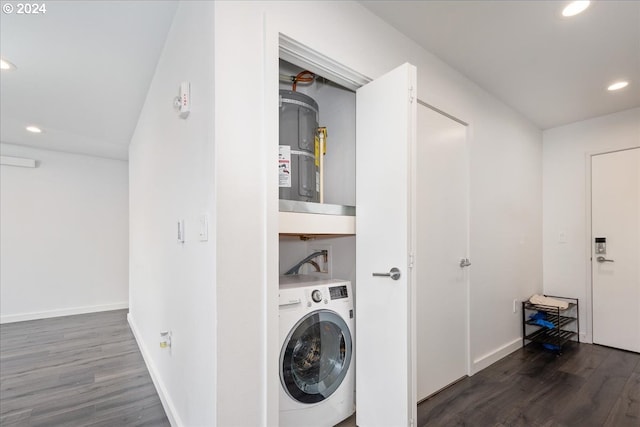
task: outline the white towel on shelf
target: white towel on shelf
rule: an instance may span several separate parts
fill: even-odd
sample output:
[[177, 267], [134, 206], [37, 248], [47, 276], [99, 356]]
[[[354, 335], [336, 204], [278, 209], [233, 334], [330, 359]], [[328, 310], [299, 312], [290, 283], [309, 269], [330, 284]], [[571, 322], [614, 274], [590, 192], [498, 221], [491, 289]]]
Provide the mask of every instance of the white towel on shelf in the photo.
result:
[[561, 309], [567, 309], [569, 305], [567, 302], [552, 298], [541, 295], [536, 294], [531, 297], [529, 301], [533, 304], [557, 307]]

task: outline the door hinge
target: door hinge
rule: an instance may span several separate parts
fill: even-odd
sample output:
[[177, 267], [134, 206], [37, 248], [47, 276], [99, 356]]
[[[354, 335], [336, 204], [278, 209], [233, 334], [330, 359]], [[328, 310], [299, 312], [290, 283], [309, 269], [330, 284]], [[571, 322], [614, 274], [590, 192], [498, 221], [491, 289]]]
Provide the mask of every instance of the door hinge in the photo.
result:
[[414, 89], [412, 85], [409, 89], [409, 97], [410, 103], [414, 103], [413, 102], [415, 98], [414, 93]]
[[409, 259], [408, 266], [409, 268], [413, 268], [414, 266], [414, 254], [412, 253], [409, 254]]

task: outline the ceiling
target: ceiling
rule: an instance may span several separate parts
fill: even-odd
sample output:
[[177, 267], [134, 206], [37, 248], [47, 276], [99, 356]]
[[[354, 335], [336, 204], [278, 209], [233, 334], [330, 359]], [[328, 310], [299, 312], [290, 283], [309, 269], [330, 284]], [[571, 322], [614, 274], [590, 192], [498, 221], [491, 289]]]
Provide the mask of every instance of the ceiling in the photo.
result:
[[[596, 1], [582, 14], [570, 19], [559, 16], [565, 1], [362, 1], [363, 5], [428, 50], [521, 113], [542, 129], [640, 106], [640, 1]], [[126, 160], [128, 147], [177, 5], [176, 1], [48, 1], [45, 15], [0, 14], [0, 47], [2, 56], [15, 64], [18, 69], [1, 73], [0, 141]], [[608, 92], [605, 87], [615, 79], [630, 80], [630, 86], [617, 93]], [[25, 132], [25, 125], [39, 125], [45, 131], [38, 135]]]
[[[567, 19], [560, 14], [568, 1], [451, 1], [361, 1], [364, 6], [423, 47], [522, 114], [543, 130], [549, 128], [640, 106], [640, 1], [592, 1], [590, 7], [581, 14]], [[629, 87], [617, 92], [607, 92], [607, 86], [617, 80], [629, 80]]]
[[[1, 72], [0, 140], [4, 142], [126, 160], [128, 153], [128, 145], [135, 127], [177, 6], [175, 1], [47, 1], [45, 14], [32, 15], [0, 13], [0, 54], [17, 66], [16, 70]], [[31, 134], [24, 129], [29, 123], [43, 128], [43, 134]]]

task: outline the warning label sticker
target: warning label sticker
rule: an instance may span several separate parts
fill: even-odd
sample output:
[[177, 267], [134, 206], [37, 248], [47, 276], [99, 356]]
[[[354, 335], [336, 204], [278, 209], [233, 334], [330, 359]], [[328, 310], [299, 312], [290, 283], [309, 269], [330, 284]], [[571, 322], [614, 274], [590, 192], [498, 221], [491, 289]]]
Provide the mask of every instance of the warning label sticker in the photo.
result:
[[291, 188], [291, 151], [289, 146], [280, 145], [279, 148], [279, 187]]

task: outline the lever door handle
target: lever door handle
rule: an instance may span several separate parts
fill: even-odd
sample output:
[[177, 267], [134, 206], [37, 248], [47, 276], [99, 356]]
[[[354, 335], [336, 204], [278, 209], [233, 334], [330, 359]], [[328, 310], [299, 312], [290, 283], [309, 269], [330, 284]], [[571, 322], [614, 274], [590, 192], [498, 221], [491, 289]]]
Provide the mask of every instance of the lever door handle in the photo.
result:
[[459, 266], [462, 268], [467, 267], [471, 265], [469, 258], [461, 258], [460, 261]]
[[393, 280], [397, 280], [401, 277], [401, 273], [399, 269], [395, 267], [392, 267], [388, 273], [372, 273], [372, 276], [377, 277], [389, 277]]
[[607, 259], [603, 256], [599, 256], [596, 258], [597, 262], [601, 263], [608, 262], [614, 262], [614, 260], [608, 259]]

